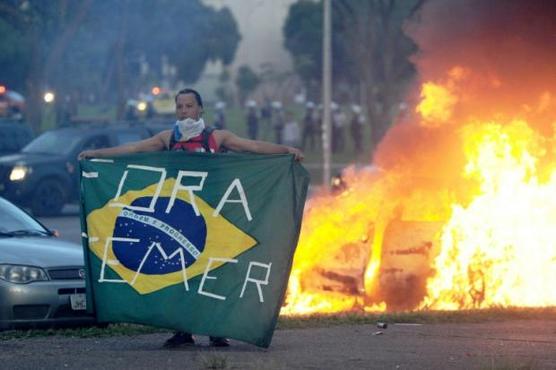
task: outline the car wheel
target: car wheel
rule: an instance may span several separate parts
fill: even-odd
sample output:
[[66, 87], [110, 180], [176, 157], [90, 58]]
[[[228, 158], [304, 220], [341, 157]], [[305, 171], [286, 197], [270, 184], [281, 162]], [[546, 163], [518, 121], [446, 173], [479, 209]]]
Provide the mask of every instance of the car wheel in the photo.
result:
[[58, 215], [65, 203], [66, 195], [63, 187], [58, 180], [48, 179], [39, 183], [33, 196], [32, 207], [31, 206], [32, 211], [35, 216], [51, 216]]

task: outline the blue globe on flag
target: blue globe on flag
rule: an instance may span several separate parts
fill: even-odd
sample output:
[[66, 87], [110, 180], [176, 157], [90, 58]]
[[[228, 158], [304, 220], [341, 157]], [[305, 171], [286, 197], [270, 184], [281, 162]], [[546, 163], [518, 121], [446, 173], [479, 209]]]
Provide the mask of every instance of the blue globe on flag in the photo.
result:
[[[115, 221], [113, 237], [118, 238], [138, 239], [139, 242], [113, 241], [112, 246], [115, 255], [121, 264], [134, 271], [140, 270], [141, 274], [162, 275], [182, 270], [182, 266], [188, 267], [194, 263], [205, 248], [207, 233], [207, 225], [202, 215], [197, 216], [192, 206], [183, 200], [176, 198], [170, 212], [165, 213], [170, 197], [159, 197], [155, 203], [154, 212], [139, 210], [122, 209]], [[152, 197], [142, 197], [133, 201], [131, 206], [147, 208], [151, 202]]]

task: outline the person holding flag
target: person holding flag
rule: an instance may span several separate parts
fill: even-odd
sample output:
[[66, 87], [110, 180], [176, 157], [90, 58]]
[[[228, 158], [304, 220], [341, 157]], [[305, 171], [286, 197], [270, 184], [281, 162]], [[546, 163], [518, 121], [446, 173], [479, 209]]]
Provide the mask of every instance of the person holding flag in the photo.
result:
[[[175, 98], [175, 108], [177, 120], [173, 128], [161, 132], [151, 138], [119, 146], [83, 151], [78, 155], [78, 159], [110, 157], [119, 155], [144, 152], [169, 151], [203, 152], [212, 153], [227, 151], [256, 153], [263, 154], [293, 154], [294, 158], [299, 161], [303, 160], [304, 156], [302, 151], [293, 147], [262, 141], [242, 138], [226, 130], [215, 130], [206, 126], [202, 118], [203, 110], [203, 102], [200, 94], [194, 89], [187, 88], [178, 92]], [[172, 348], [184, 345], [191, 345], [195, 344], [192, 333], [178, 332], [164, 343], [164, 347]], [[221, 347], [230, 345], [226, 338], [217, 337], [210, 337], [210, 345]]]
[[181, 150], [195, 152], [216, 152], [229, 150], [239, 152], [246, 152], [262, 154], [293, 154], [296, 160], [302, 160], [304, 156], [302, 151], [293, 147], [257, 140], [253, 140], [242, 138], [227, 130], [216, 130], [206, 127], [202, 118], [203, 108], [202, 98], [196, 90], [190, 89], [183, 89], [177, 93], [175, 99], [177, 120], [173, 129], [165, 130], [150, 138], [120, 146], [83, 151], [78, 155], [78, 159], [102, 157], [143, 152], [151, 152], [167, 150]]

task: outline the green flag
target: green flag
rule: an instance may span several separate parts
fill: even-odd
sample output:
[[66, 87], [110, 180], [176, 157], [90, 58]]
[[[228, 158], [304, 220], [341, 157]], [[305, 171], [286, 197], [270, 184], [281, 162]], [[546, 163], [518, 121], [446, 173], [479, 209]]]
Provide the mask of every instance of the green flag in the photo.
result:
[[289, 155], [208, 154], [198, 153], [162, 152], [122, 156], [109, 159], [81, 161], [81, 215], [88, 287], [88, 309], [95, 311], [100, 321], [140, 323], [199, 334], [233, 338], [264, 347], [269, 346], [286, 289], [293, 256], [298, 239], [309, 178], [307, 171]]

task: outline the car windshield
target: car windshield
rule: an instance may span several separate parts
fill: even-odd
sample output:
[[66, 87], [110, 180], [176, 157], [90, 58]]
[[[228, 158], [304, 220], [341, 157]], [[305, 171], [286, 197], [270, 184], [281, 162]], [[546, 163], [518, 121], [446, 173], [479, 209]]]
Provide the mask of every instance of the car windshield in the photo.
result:
[[26, 130], [23, 126], [19, 126], [15, 124], [2, 124], [0, 121], [0, 151], [4, 152], [16, 152], [20, 149], [31, 140], [32, 137], [30, 132]]
[[80, 141], [81, 137], [70, 131], [47, 131], [32, 141], [22, 149], [22, 152], [31, 153], [63, 154], [69, 154], [78, 142]]
[[40, 223], [20, 209], [4, 199], [0, 197], [0, 237], [5, 236], [32, 235], [47, 235], [50, 233]]

